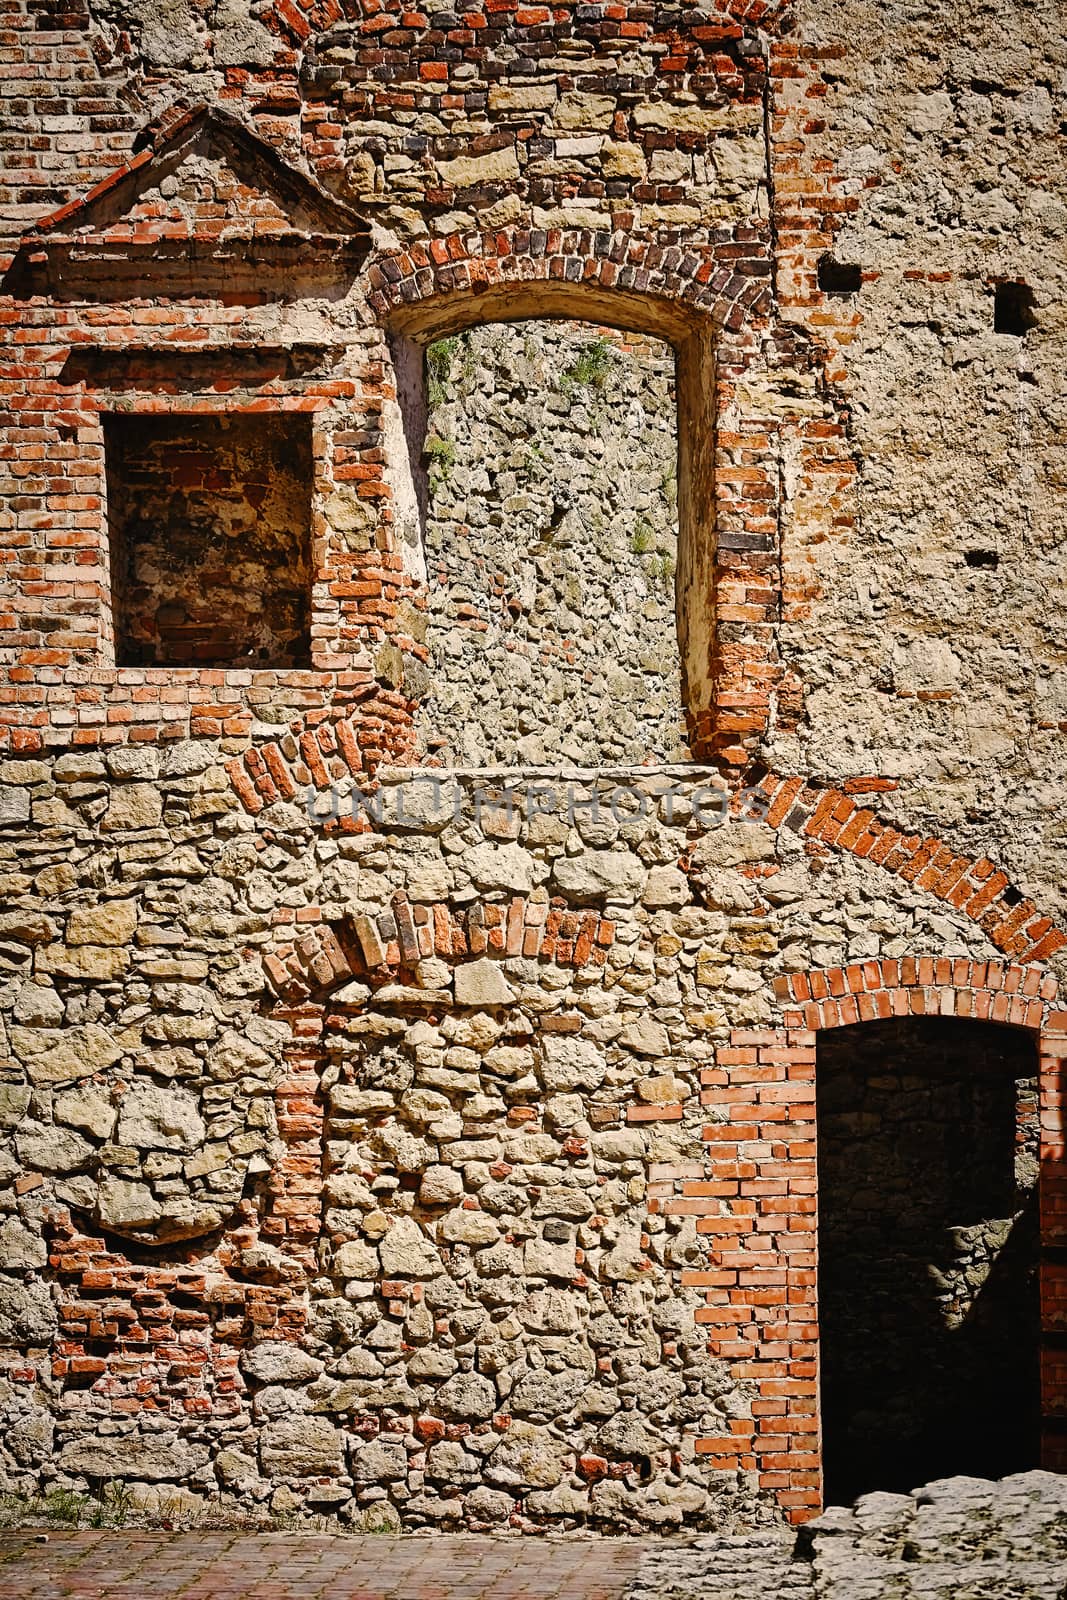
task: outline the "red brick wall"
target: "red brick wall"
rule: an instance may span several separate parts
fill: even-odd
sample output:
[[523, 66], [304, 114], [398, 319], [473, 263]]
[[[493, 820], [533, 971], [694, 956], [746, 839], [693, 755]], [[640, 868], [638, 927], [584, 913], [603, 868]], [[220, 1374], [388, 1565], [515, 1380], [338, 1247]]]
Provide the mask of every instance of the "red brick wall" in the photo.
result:
[[[704, 1076], [703, 1102], [726, 1108], [727, 1119], [704, 1130], [710, 1153], [710, 1184], [684, 1184], [705, 1214], [697, 1227], [713, 1239], [708, 1269], [686, 1279], [707, 1288], [708, 1309], [697, 1316], [708, 1325], [714, 1351], [731, 1362], [738, 1377], [755, 1380], [760, 1394], [750, 1417], [733, 1420], [729, 1435], [703, 1440], [698, 1448], [720, 1466], [735, 1464], [759, 1470], [761, 1481], [799, 1521], [821, 1504], [818, 1397], [817, 1210], [815, 1095], [816, 1042], [819, 1029], [853, 1025], [869, 1010], [874, 1017], [934, 1016], [975, 1018], [1028, 1029], [1038, 1040], [1040, 1054], [1042, 1325], [1049, 1342], [1042, 1356], [1043, 1463], [1053, 1470], [1064, 1466], [1062, 1422], [1067, 1406], [1058, 1354], [1062, 1322], [1059, 1209], [1064, 1183], [1059, 1073], [1067, 1014], [1054, 1008], [1056, 985], [1039, 970], [996, 963], [869, 962], [864, 969], [800, 974], [781, 980], [783, 1028], [737, 1030]], [[796, 998], [814, 993], [825, 996], [796, 1007]]]

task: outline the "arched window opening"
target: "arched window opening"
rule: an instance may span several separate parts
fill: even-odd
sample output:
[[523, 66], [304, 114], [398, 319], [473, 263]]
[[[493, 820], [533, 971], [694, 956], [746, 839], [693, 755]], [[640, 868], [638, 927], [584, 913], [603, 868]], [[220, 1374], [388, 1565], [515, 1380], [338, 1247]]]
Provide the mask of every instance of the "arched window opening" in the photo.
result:
[[675, 306], [571, 283], [539, 283], [440, 297], [397, 314], [389, 333], [403, 443], [395, 432], [390, 453], [396, 523], [407, 565], [422, 586], [428, 667], [420, 691], [419, 742], [427, 759], [458, 767], [624, 767], [702, 759], [703, 750], [692, 734], [712, 723], [715, 567], [712, 327]]
[[426, 516], [424, 526], [432, 681], [421, 711], [424, 743], [454, 765], [612, 765], [686, 758], [675, 606], [677, 555], [677, 437], [674, 351], [664, 341], [574, 322], [528, 321], [484, 326], [435, 342], [427, 348]]
[[917, 1017], [862, 1024], [819, 1033], [817, 1060], [820, 1385], [826, 1502], [843, 1504], [874, 1488], [904, 1492], [934, 1478], [962, 1474], [995, 1478], [1038, 1465], [1039, 1446], [1038, 1168], [1037, 1064], [1034, 1040], [1026, 1031], [963, 1019]]

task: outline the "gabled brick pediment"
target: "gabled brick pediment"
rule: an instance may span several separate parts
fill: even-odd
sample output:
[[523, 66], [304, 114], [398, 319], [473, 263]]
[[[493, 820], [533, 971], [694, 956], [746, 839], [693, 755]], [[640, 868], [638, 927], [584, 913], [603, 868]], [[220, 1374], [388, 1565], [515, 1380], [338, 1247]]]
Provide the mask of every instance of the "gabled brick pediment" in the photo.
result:
[[365, 250], [370, 235], [366, 221], [289, 163], [237, 117], [215, 106], [202, 105], [173, 111], [143, 132], [137, 149], [122, 165], [85, 194], [38, 221], [23, 243], [26, 250], [68, 249], [87, 244], [163, 249], [169, 244], [196, 243], [199, 254], [209, 255], [211, 243], [230, 244], [242, 240], [280, 243], [315, 242], [336, 248], [339, 243]]

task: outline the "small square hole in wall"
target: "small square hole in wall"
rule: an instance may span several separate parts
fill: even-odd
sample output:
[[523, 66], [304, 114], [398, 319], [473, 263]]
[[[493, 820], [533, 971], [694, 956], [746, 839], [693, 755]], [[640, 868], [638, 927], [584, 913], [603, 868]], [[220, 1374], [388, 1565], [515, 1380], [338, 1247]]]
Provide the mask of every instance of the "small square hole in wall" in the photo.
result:
[[311, 500], [312, 460], [310, 419], [302, 413], [277, 414], [165, 415], [112, 414], [104, 418], [116, 665], [307, 667], [310, 663]]
[[1020, 282], [1000, 282], [995, 285], [994, 316], [994, 331], [1020, 337], [1037, 324], [1034, 291], [1027, 285]]
[[821, 257], [818, 264], [817, 280], [820, 291], [831, 296], [851, 296], [859, 293], [862, 286], [862, 269], [859, 265], [840, 262], [828, 254]]

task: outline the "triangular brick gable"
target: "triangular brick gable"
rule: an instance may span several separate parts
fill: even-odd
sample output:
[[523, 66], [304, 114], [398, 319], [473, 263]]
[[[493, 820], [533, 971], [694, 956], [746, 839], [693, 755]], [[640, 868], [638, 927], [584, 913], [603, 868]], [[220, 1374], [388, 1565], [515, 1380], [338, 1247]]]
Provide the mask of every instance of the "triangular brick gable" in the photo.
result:
[[113, 242], [177, 239], [324, 237], [366, 244], [370, 231], [364, 218], [322, 190], [312, 179], [297, 170], [232, 114], [212, 105], [170, 113], [142, 136], [142, 147], [87, 193], [37, 222], [24, 244], [34, 247], [89, 237]]

